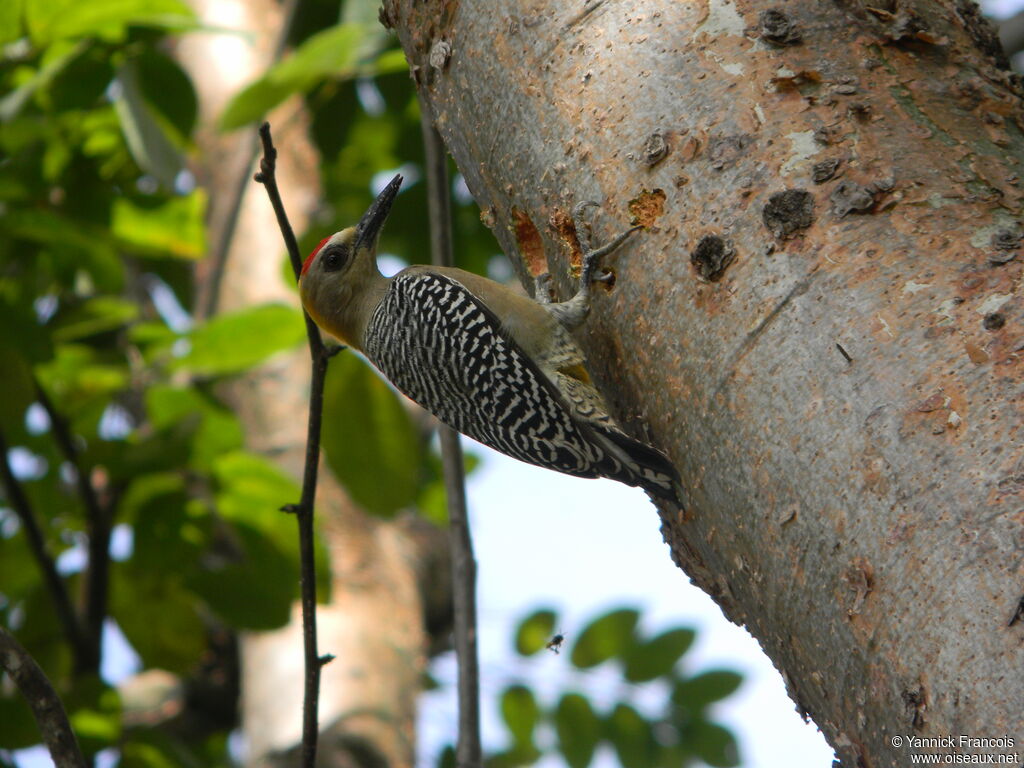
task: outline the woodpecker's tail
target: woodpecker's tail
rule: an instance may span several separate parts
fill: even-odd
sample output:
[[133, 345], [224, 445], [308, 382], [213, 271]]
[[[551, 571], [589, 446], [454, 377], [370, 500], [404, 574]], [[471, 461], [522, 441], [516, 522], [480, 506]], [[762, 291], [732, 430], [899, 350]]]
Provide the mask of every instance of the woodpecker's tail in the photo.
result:
[[605, 448], [608, 459], [599, 466], [603, 475], [632, 486], [638, 486], [657, 498], [677, 504], [683, 503], [677, 492], [680, 482], [678, 472], [665, 455], [658, 450], [625, 434], [613, 427], [591, 423], [597, 441]]

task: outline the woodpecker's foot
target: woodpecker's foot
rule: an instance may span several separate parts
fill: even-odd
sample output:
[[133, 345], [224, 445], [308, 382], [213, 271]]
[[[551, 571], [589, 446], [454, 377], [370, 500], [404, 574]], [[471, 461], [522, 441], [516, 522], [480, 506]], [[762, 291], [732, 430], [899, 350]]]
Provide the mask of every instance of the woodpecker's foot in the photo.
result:
[[326, 344], [324, 353], [327, 359], [332, 358], [341, 352], [348, 348], [346, 345], [338, 344]]
[[635, 232], [643, 227], [635, 226], [623, 232], [601, 247], [585, 253], [582, 260], [581, 281], [580, 288], [581, 292], [592, 281], [607, 282], [611, 280], [611, 274], [594, 275], [601, 265], [601, 259], [615, 251]]
[[543, 305], [549, 305], [552, 303], [551, 298], [551, 288], [552, 278], [549, 272], [545, 272], [534, 277], [534, 300]]
[[[546, 307], [562, 326], [571, 331], [579, 327], [589, 314], [592, 282], [610, 282], [614, 277], [610, 274], [595, 275], [603, 258], [614, 251], [631, 235], [641, 227], [637, 226], [625, 231], [603, 246], [585, 253], [583, 259], [579, 287], [576, 294], [568, 300], [560, 303], [548, 303]], [[576, 206], [574, 212], [580, 212], [595, 203], [586, 202]]]

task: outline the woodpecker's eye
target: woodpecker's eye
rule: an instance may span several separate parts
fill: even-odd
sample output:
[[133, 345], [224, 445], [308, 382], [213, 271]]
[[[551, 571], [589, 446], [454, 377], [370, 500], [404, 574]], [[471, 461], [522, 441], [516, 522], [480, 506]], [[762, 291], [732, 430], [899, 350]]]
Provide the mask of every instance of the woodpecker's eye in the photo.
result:
[[349, 253], [349, 249], [345, 246], [341, 245], [337, 245], [325, 250], [322, 256], [323, 269], [328, 272], [337, 271], [344, 267], [348, 259]]

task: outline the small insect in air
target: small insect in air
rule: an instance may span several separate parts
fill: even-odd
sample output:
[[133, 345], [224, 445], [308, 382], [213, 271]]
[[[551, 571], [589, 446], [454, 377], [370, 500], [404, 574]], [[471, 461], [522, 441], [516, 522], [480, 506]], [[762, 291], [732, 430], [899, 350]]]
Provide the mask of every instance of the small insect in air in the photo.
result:
[[545, 647], [556, 654], [560, 653], [561, 648], [565, 638], [561, 632], [553, 636], [547, 643]]

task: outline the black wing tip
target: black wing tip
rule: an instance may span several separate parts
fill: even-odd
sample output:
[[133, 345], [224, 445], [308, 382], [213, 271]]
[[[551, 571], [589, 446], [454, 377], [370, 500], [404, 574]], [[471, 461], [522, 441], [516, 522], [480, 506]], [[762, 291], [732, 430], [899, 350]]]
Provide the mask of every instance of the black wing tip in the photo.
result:
[[635, 439], [616, 429], [610, 429], [601, 425], [593, 425], [600, 433], [628, 456], [637, 466], [650, 472], [655, 477], [643, 476], [631, 471], [617, 473], [613, 478], [634, 486], [640, 487], [651, 495], [663, 500], [676, 503], [682, 503], [677, 489], [681, 487], [678, 471], [666, 455], [654, 447]]

